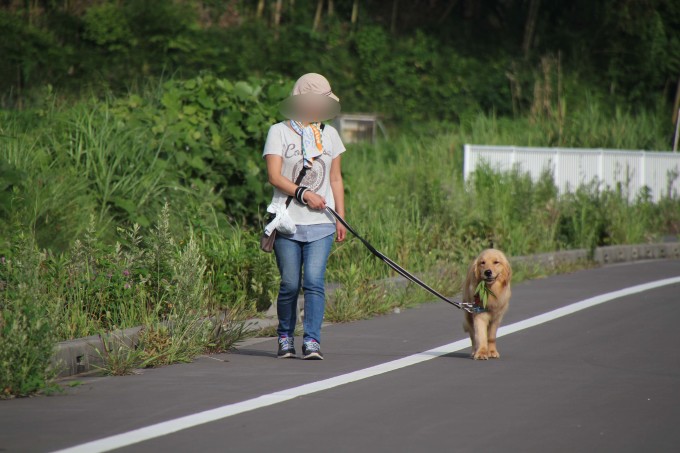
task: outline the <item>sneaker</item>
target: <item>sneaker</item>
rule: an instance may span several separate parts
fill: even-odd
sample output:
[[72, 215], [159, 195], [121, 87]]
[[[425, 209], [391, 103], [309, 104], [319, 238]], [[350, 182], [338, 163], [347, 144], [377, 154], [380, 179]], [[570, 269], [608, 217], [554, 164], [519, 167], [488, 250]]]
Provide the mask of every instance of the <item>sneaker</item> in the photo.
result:
[[323, 356], [320, 350], [320, 344], [315, 340], [304, 341], [303, 348], [303, 359], [319, 360], [323, 360]]
[[294, 338], [290, 337], [279, 337], [278, 342], [279, 344], [277, 358], [291, 358], [296, 356], [296, 352], [294, 346]]

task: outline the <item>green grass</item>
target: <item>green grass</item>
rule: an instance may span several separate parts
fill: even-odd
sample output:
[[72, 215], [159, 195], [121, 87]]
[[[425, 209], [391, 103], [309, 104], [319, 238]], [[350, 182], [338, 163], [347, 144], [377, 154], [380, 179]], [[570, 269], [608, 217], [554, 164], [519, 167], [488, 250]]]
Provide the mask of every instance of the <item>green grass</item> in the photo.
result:
[[[252, 332], [253, 336], [258, 337], [278, 337], [277, 330], [277, 326], [273, 326], [269, 326], [258, 330], [254, 332]], [[300, 336], [303, 334], [303, 330], [302, 326], [300, 322], [296, 323], [295, 333], [294, 331], [295, 336]]]
[[[357, 146], [346, 154], [343, 162], [347, 191], [347, 220], [380, 250], [408, 269], [418, 271], [437, 267], [442, 262], [465, 262], [490, 243], [512, 255], [519, 255], [565, 249], [651, 241], [665, 235], [677, 235], [680, 230], [680, 203], [678, 199], [665, 199], [654, 205], [643, 193], [631, 202], [618, 190], [599, 190], [594, 186], [580, 187], [575, 193], [560, 197], [551, 178], [547, 174], [535, 182], [517, 170], [501, 174], [489, 168], [479, 169], [466, 184], [462, 176], [462, 148], [464, 143], [497, 143], [518, 145], [555, 146], [543, 132], [550, 125], [523, 119], [513, 120], [479, 116], [460, 126], [451, 126], [449, 132], [432, 136], [405, 136], [373, 146]], [[651, 143], [646, 133], [638, 143], [634, 134], [643, 129], [659, 131], [655, 116], [646, 116], [639, 119], [642, 124], [626, 134], [626, 129], [635, 119], [626, 115], [611, 119], [612, 124], [601, 121], [600, 139], [591, 141], [590, 146], [621, 146], [631, 149], [665, 147], [661, 137]], [[330, 280], [339, 280], [339, 275], [353, 263], [359, 263], [366, 252], [358, 242], [351, 241], [335, 250], [332, 260], [343, 264], [330, 268]], [[564, 146], [583, 146], [580, 130], [581, 120], [579, 116], [566, 124], [560, 143]], [[390, 274], [385, 266], [363, 266], [376, 277]]]
[[[630, 203], [623, 188], [599, 191], [596, 185], [583, 186], [571, 194], [559, 197], [553, 180], [546, 174], [538, 182], [517, 171], [501, 173], [482, 166], [466, 184], [462, 178], [463, 143], [475, 143], [534, 146], [597, 147], [619, 147], [627, 149], [666, 149], [658, 114], [648, 112], [635, 116], [616, 109], [613, 116], [608, 116], [601, 105], [590, 102], [585, 109], [559, 120], [523, 118], [512, 119], [481, 115], [468, 118], [459, 125], [432, 125], [437, 134], [408, 134], [374, 145], [353, 146], [343, 159], [347, 201], [347, 220], [382, 252], [413, 272], [427, 272], [428, 283], [444, 294], [457, 294], [466, 264], [483, 249], [492, 244], [512, 256], [578, 248], [592, 249], [597, 246], [649, 242], [680, 233], [680, 199], [666, 198], [655, 204], [642, 192]], [[352, 240], [333, 249], [328, 274], [330, 280], [349, 284], [354, 288], [341, 291], [329, 307], [327, 318], [336, 321], [346, 321], [383, 313], [400, 306], [396, 293], [385, 294], [372, 281], [395, 275], [388, 267], [374, 260], [358, 241]], [[589, 266], [584, 263], [555, 269], [533, 269], [525, 264], [518, 266], [515, 280], [540, 277]], [[409, 301], [433, 299], [426, 293], [418, 289], [408, 295]]]
[[[205, 351], [225, 351], [246, 334], [241, 321], [266, 309], [276, 296], [279, 278], [273, 256], [258, 251], [259, 227], [229, 216], [223, 205], [226, 191], [240, 191], [240, 186], [211, 187], [201, 178], [178, 187], [177, 173], [166, 179], [169, 160], [159, 159], [159, 141], [149, 140], [143, 123], [118, 124], [111, 115], [116, 99], [89, 106], [51, 106], [37, 116], [2, 112], [0, 168], [4, 173], [0, 190], [0, 339], [3, 370], [17, 370], [0, 375], [0, 387], [7, 397], [48, 389], [55, 371], [48, 366], [54, 341], [113, 332], [138, 325], [145, 326], [137, 344], [123, 346], [113, 338], [108, 344], [106, 366], [115, 375], [137, 367], [186, 361]], [[459, 124], [427, 124], [407, 132], [393, 131], [391, 141], [351, 146], [343, 158], [348, 221], [381, 251], [412, 272], [422, 273], [426, 282], [448, 296], [459, 293], [467, 263], [490, 243], [513, 256], [567, 249], [651, 241], [680, 232], [680, 201], [676, 196], [653, 204], [643, 192], [629, 202], [624, 189], [600, 190], [592, 184], [560, 197], [548, 174], [536, 182], [518, 171], [500, 173], [481, 167], [467, 183], [462, 179], [463, 147], [465, 143], [548, 146], [619, 147], [629, 149], [665, 149], [664, 112], [630, 113], [586, 98], [582, 105], [553, 116], [506, 119], [480, 113], [464, 117]], [[389, 268], [372, 257], [359, 241], [351, 239], [333, 248], [326, 279], [343, 284], [328, 304], [327, 321], [340, 322], [355, 320], [432, 300], [432, 296], [411, 284], [401, 291], [375, 282], [394, 275]], [[519, 264], [515, 271], [516, 282], [570, 269], [537, 269]], [[261, 168], [249, 168], [249, 187], [270, 191]], [[265, 206], [240, 206], [255, 212]]]
[[[371, 280], [351, 269], [345, 276], [342, 287], [331, 295], [327, 303], [325, 321], [341, 323], [350, 322], [390, 313], [397, 309], [408, 309], [424, 303], [444, 303], [413, 283], [403, 281], [404, 285], [395, 285], [393, 281], [389, 283]], [[429, 285], [436, 288], [451, 300], [462, 301], [461, 291], [468, 263], [449, 262], [443, 263], [435, 269], [418, 276]], [[596, 266], [593, 261], [562, 263], [552, 266], [547, 266], [522, 262], [513, 264], [513, 285], [527, 280], [536, 279], [592, 268]]]

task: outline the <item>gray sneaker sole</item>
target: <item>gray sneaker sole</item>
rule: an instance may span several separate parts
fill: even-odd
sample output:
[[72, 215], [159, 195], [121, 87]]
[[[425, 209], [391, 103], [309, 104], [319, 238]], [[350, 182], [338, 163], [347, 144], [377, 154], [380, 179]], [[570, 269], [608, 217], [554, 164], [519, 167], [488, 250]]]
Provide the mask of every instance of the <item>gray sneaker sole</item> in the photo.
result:
[[321, 360], [325, 359], [323, 357], [320, 353], [316, 352], [313, 352], [308, 354], [303, 357], [304, 360]]

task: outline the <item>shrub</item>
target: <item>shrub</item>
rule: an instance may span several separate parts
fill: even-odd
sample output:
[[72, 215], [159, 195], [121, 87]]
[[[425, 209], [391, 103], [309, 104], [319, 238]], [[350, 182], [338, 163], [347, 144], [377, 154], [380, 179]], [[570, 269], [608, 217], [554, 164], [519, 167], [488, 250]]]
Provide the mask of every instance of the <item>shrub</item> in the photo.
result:
[[55, 345], [54, 319], [51, 310], [47, 309], [48, 298], [44, 291], [44, 284], [39, 275], [41, 267], [45, 265], [45, 255], [37, 250], [35, 243], [30, 236], [20, 233], [15, 238], [12, 258], [0, 257], [0, 345], [0, 398], [29, 395], [36, 392], [55, 389], [50, 380], [56, 375], [57, 370], [50, 365]]
[[214, 193], [220, 197], [222, 203], [214, 205], [213, 209], [224, 211], [235, 221], [247, 216], [251, 221], [257, 213], [257, 207], [265, 203], [269, 193], [263, 179], [264, 166], [261, 153], [269, 126], [276, 122], [279, 101], [289, 94], [290, 85], [280, 81], [251, 80], [234, 82], [207, 73], [185, 81], [167, 81], [158, 95], [147, 99], [136, 95], [115, 102], [113, 109], [117, 120], [125, 127], [143, 127], [152, 133], [148, 138], [152, 147], [160, 150], [159, 158], [165, 161], [166, 171], [174, 183], [186, 190], [194, 190], [201, 194]]
[[[148, 89], [144, 97], [134, 94], [118, 99], [101, 100], [92, 98], [63, 109], [51, 103], [47, 95], [45, 109], [26, 114], [4, 114], [0, 127], [0, 137], [5, 153], [0, 153], [0, 168], [7, 176], [0, 184], [0, 213], [16, 212], [23, 224], [32, 226], [40, 246], [60, 250], [68, 249], [73, 237], [83, 234], [90, 215], [94, 212], [97, 232], [114, 241], [116, 226], [136, 223], [148, 228], [166, 201], [182, 208], [182, 215], [172, 219], [171, 225], [183, 224], [189, 218], [197, 229], [247, 221], [253, 224], [272, 193], [264, 178], [264, 163], [261, 152], [269, 125], [276, 121], [278, 102], [288, 94], [289, 85], [280, 81], [255, 80], [234, 82], [205, 74], [187, 81], [169, 81], [155, 90]], [[6, 224], [0, 224], [0, 231], [8, 233]]]
[[257, 246], [259, 239], [260, 231], [248, 228], [244, 229], [229, 227], [222, 230], [215, 230], [209, 231], [202, 235], [201, 247], [204, 251], [209, 266], [208, 277], [211, 281], [212, 296], [217, 309], [234, 309], [239, 308], [250, 314], [267, 309], [275, 298], [278, 291], [279, 276], [275, 261], [271, 255], [262, 253]]

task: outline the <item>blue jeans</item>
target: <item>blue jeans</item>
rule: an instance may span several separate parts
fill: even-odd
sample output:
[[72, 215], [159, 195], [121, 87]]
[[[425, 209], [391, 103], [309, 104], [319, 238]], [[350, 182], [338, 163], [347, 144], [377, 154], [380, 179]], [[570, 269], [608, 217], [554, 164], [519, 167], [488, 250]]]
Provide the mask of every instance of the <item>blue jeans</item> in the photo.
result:
[[274, 250], [281, 277], [280, 289], [277, 301], [277, 313], [279, 322], [277, 332], [279, 336], [294, 336], [297, 314], [297, 301], [301, 285], [304, 291], [304, 332], [303, 341], [315, 340], [320, 343], [321, 327], [323, 320], [325, 305], [325, 274], [327, 262], [334, 239], [332, 234], [318, 240], [310, 242], [301, 242], [288, 239], [278, 234], [274, 244]]

